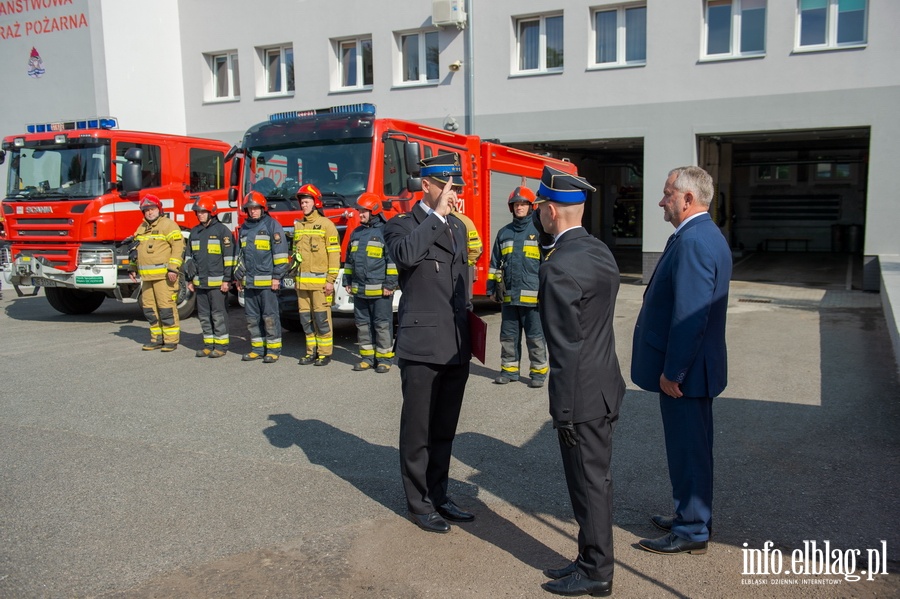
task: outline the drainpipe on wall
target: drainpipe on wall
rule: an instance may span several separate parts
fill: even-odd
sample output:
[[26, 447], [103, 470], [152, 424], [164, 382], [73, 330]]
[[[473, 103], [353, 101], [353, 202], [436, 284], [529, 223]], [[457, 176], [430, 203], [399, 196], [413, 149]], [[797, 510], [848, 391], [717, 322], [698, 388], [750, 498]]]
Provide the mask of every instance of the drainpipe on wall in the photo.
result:
[[466, 6], [467, 22], [465, 34], [465, 57], [466, 61], [465, 82], [465, 133], [471, 136], [474, 132], [474, 59], [474, 15], [473, 8], [474, 0], [466, 0]]

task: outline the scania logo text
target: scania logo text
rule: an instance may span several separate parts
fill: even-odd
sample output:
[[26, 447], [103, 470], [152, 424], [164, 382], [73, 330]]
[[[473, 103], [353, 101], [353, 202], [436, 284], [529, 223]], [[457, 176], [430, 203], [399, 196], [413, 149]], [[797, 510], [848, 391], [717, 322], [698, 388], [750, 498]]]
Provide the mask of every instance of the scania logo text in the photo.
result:
[[36, 214], [53, 213], [53, 206], [29, 206], [25, 208], [26, 214]]

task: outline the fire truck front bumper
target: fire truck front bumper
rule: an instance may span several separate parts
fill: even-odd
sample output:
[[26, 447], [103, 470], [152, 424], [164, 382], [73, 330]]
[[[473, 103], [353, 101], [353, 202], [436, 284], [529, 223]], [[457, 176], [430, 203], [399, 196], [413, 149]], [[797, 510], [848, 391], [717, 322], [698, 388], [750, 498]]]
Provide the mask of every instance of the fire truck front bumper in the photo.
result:
[[9, 267], [10, 281], [13, 285], [24, 286], [62, 287], [66, 288], [92, 290], [107, 290], [116, 289], [118, 282], [118, 269], [115, 263], [111, 264], [103, 264], [98, 256], [85, 254], [83, 258], [84, 263], [77, 264], [75, 271], [70, 272], [56, 268], [43, 258], [36, 256], [18, 255]]

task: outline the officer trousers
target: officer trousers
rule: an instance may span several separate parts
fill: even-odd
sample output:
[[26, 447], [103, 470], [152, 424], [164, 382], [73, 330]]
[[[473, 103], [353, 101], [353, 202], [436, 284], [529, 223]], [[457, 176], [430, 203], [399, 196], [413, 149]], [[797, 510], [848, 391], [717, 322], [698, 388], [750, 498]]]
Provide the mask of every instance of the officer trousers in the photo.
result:
[[251, 351], [261, 355], [269, 355], [280, 356], [282, 349], [282, 334], [278, 302], [276, 292], [269, 287], [262, 288], [245, 288], [244, 295], [244, 307], [251, 339]]
[[456, 431], [466, 384], [469, 374], [469, 360], [463, 364], [447, 365], [430, 364], [401, 359], [399, 362], [403, 400], [400, 425], [399, 447], [401, 475], [409, 511], [416, 514], [428, 514], [447, 501], [447, 493], [452, 446]]
[[660, 406], [663, 422], [667, 459], [675, 509], [675, 519], [671, 531], [679, 537], [692, 541], [707, 541], [712, 523], [713, 480], [713, 430], [712, 397], [688, 397], [674, 398], [660, 392]]
[[503, 304], [501, 308], [501, 326], [500, 333], [501, 355], [501, 369], [502, 375], [513, 380], [518, 380], [520, 372], [521, 338], [524, 330], [530, 363], [530, 377], [534, 380], [542, 381], [546, 379], [549, 368], [546, 346], [542, 331], [539, 311], [538, 307], [519, 306]]
[[203, 335], [204, 348], [212, 350], [217, 349], [227, 352], [229, 344], [228, 322], [226, 300], [227, 302], [227, 293], [223, 293], [219, 287], [211, 288], [195, 288], [197, 300], [197, 314]]
[[150, 326], [150, 343], [178, 344], [180, 337], [180, 324], [176, 307], [176, 303], [178, 288], [178, 282], [171, 282], [166, 278], [155, 280], [142, 280], [141, 301], [144, 314]]
[[326, 295], [323, 289], [297, 289], [300, 321], [306, 336], [307, 355], [331, 356], [333, 352], [333, 331], [331, 309], [332, 295]]
[[393, 327], [392, 298], [383, 296], [378, 298], [364, 298], [356, 296], [354, 300], [354, 313], [355, 321], [358, 331], [358, 344], [362, 361], [372, 366], [379, 364], [390, 364], [393, 356]]
[[575, 519], [579, 526], [577, 568], [586, 578], [611, 582], [614, 568], [612, 521], [612, 482], [610, 469], [613, 430], [618, 417], [617, 413], [574, 425], [578, 442], [574, 447], [568, 447], [561, 439], [559, 442], [567, 485]]

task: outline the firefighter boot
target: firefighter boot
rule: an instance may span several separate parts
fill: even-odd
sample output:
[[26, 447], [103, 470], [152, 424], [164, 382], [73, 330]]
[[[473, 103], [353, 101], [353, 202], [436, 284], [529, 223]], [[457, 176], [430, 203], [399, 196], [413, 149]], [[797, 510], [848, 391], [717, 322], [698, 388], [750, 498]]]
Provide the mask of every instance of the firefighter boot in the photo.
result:
[[306, 365], [313, 364], [316, 360], [316, 353], [310, 353], [301, 358], [298, 363], [301, 365]]
[[210, 356], [213, 350], [209, 348], [202, 348], [204, 349], [197, 350], [195, 354], [195, 357], [201, 358]]

